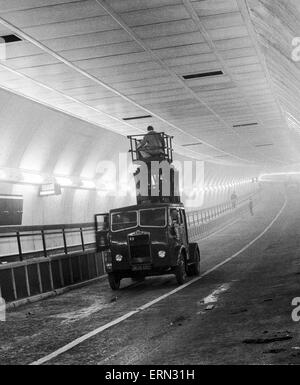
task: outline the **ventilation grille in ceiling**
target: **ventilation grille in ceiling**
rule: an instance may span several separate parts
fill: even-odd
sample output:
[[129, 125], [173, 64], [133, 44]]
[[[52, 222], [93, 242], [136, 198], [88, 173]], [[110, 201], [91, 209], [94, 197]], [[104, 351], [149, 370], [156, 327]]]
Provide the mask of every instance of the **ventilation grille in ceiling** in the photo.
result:
[[124, 121], [136, 120], [143, 119], [152, 118], [152, 116], [150, 115], [142, 115], [144, 116], [139, 116], [131, 117], [123, 118]]
[[245, 127], [255, 126], [259, 124], [256, 122], [252, 123], [239, 124], [233, 125], [234, 128]]
[[183, 75], [183, 77], [185, 80], [198, 78], [209, 77], [215, 76], [219, 76], [224, 74], [223, 71], [219, 70], [217, 71], [212, 71], [208, 72], [200, 73], [193, 74]]
[[181, 146], [186, 147], [194, 146], [201, 145], [203, 144], [200, 142], [196, 142], [194, 143], [184, 144]]
[[12, 35], [8, 35], [0, 36], [0, 39], [6, 43], [11, 43], [15, 42], [22, 41], [22, 39], [15, 35], [11, 34]]
[[226, 158], [230, 156], [228, 155], [218, 155], [220, 156], [215, 156], [215, 158]]
[[272, 146], [275, 144], [271, 143], [267, 143], [263, 144], [258, 144], [254, 146], [256, 147], [265, 147]]

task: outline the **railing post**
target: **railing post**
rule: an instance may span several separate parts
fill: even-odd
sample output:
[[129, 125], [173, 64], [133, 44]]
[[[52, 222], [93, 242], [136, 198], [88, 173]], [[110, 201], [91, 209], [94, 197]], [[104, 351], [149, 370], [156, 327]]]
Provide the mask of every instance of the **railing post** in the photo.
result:
[[66, 229], [62, 228], [63, 239], [64, 247], [64, 254], [66, 254], [67, 256], [68, 252], [66, 238], [65, 230]]
[[43, 247], [44, 257], [47, 258], [47, 252], [46, 243], [44, 230], [41, 230], [42, 241]]
[[84, 241], [83, 232], [82, 228], [80, 228], [81, 242], [82, 246], [82, 250], [85, 251], [85, 246]]
[[18, 247], [19, 257], [20, 261], [23, 261], [22, 248], [21, 244], [21, 240], [19, 231], [16, 232]]

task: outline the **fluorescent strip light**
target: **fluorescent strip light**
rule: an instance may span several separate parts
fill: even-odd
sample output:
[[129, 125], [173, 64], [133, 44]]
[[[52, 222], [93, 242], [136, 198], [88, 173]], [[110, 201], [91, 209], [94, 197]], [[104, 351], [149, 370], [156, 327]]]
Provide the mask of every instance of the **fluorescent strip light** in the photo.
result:
[[48, 191], [40, 191], [40, 196], [56, 195], [54, 194], [56, 194], [54, 190], [50, 190]]
[[7, 199], [16, 200], [23, 199], [23, 196], [21, 195], [15, 195], [1, 194], [0, 197], [0, 199]]
[[43, 181], [43, 177], [39, 175], [36, 174], [22, 173], [23, 180], [22, 181], [29, 184], [41, 184]]
[[55, 177], [56, 180], [59, 185], [64, 186], [71, 186], [73, 183], [71, 179], [66, 177]]
[[84, 188], [91, 189], [95, 189], [96, 187], [96, 185], [94, 181], [90, 180], [82, 180], [82, 187]]
[[277, 172], [279, 173], [274, 173], [264, 174], [260, 175], [259, 179], [266, 177], [281, 176], [298, 175], [300, 175], [300, 172]]

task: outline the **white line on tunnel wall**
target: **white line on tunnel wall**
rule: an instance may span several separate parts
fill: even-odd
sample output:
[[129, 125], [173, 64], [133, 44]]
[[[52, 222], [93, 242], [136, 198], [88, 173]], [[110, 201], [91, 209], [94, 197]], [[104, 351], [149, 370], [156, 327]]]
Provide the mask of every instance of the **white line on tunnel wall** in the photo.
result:
[[41, 365], [55, 358], [72, 349], [85, 341], [118, 324], [134, 315], [139, 313], [148, 308], [170, 296], [184, 289], [194, 283], [200, 280], [212, 272], [216, 270], [222, 266], [226, 264], [238, 256], [250, 247], [256, 242], [263, 236], [264, 236], [277, 220], [284, 210], [286, 206], [287, 202], [286, 196], [285, 200], [280, 210], [279, 211], [270, 223], [264, 230], [262, 233], [261, 233], [250, 242], [237, 252], [223, 261], [199, 276], [171, 291], [155, 299], [136, 309], [94, 330], [78, 338], [66, 345], [38, 360], [29, 365]]

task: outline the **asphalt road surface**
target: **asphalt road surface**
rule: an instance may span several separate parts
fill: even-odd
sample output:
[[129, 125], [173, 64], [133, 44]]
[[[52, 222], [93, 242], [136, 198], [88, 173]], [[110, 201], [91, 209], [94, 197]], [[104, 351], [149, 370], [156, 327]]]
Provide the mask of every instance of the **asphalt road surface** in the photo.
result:
[[259, 204], [254, 209], [254, 217], [247, 212], [235, 222], [199, 243], [201, 254], [201, 276], [178, 288], [174, 276], [152, 277], [134, 285], [130, 280], [123, 280], [120, 291], [112, 293], [105, 279], [57, 297], [24, 306], [9, 312], [5, 323], [0, 323], [0, 364], [7, 364], [187, 364], [300, 364], [300, 323], [294, 322], [291, 316], [293, 298], [300, 297], [300, 210], [299, 193], [295, 192], [286, 194], [272, 189], [263, 192]]

